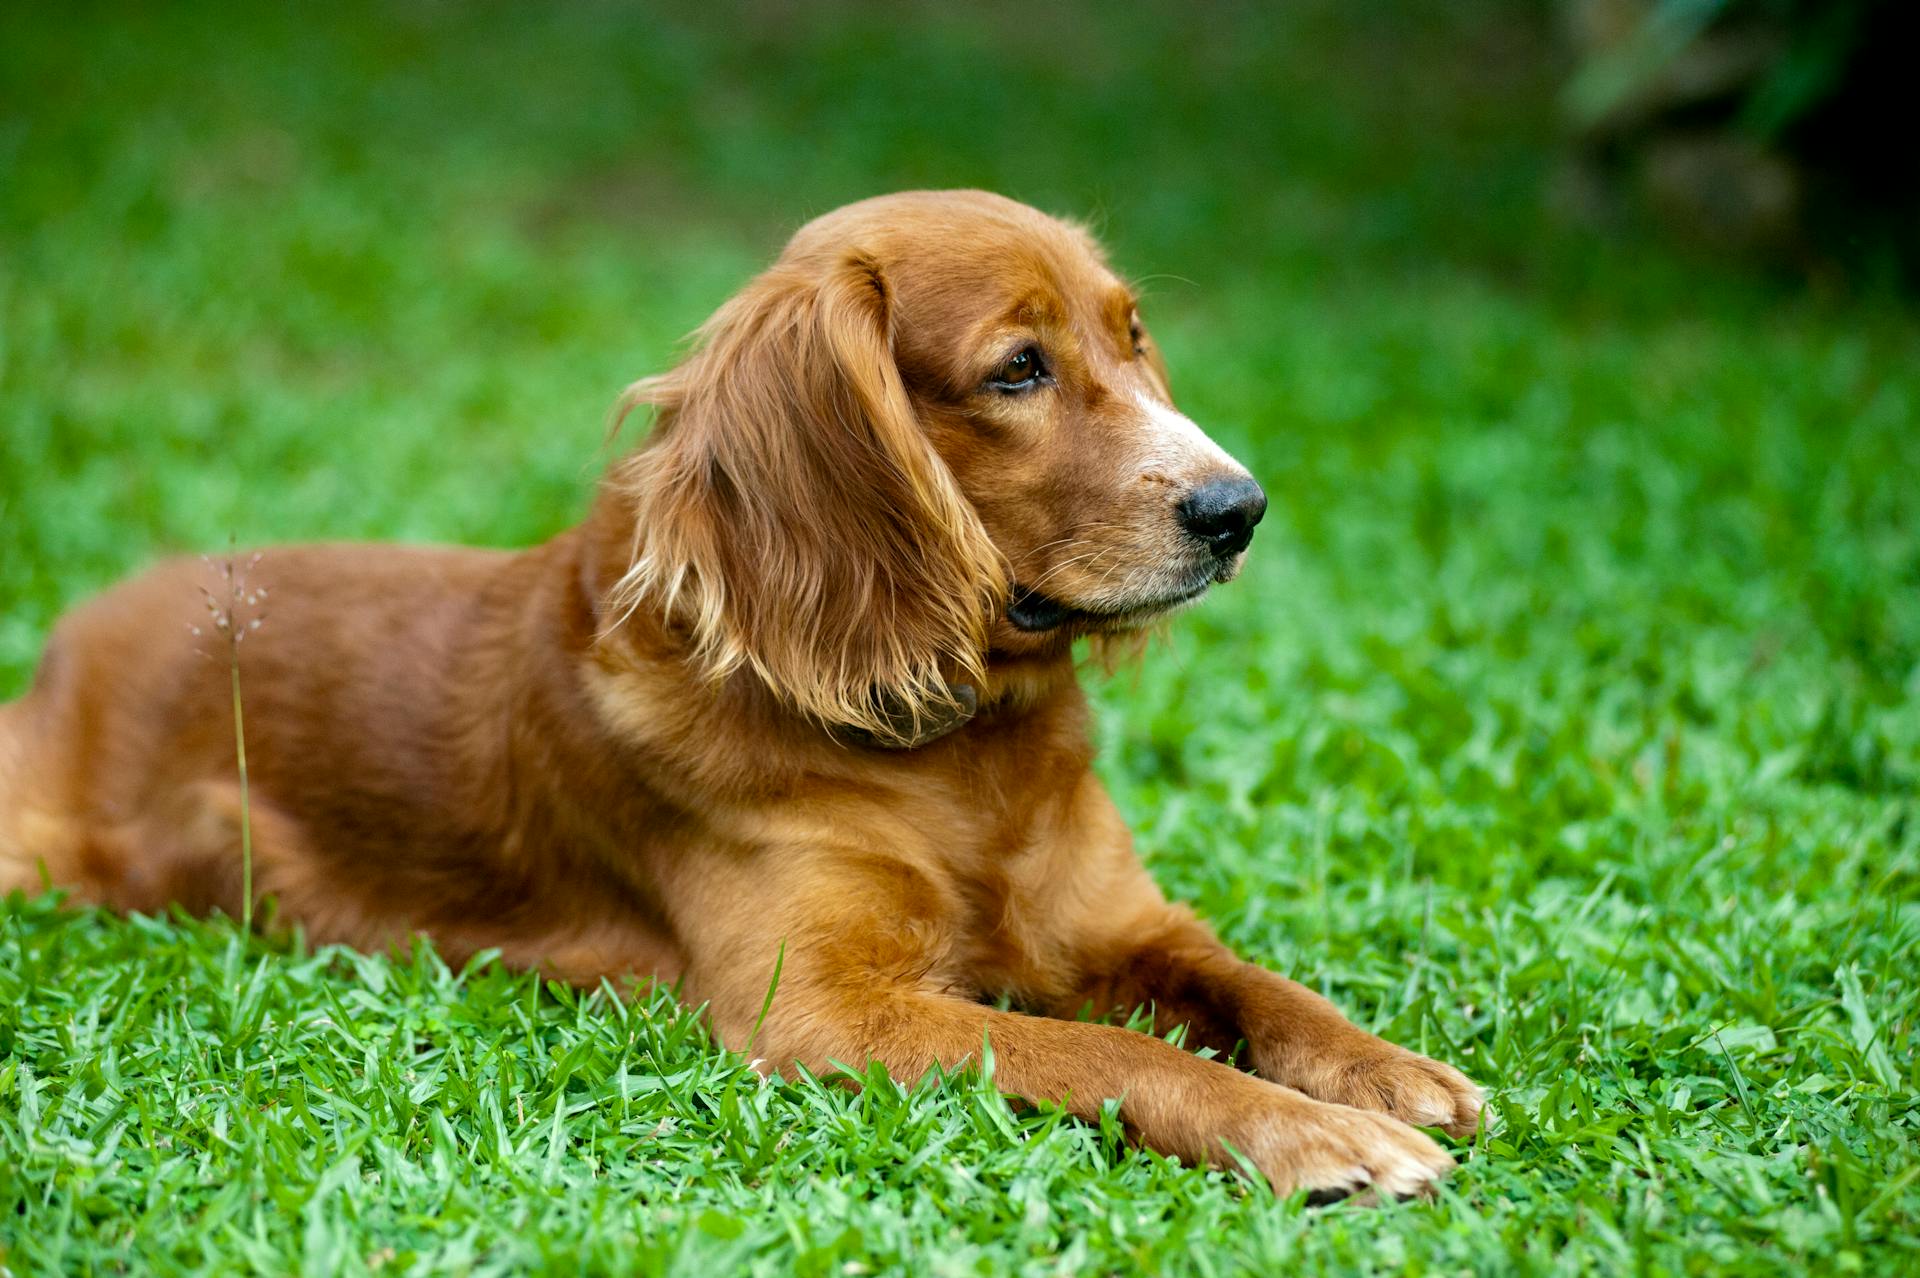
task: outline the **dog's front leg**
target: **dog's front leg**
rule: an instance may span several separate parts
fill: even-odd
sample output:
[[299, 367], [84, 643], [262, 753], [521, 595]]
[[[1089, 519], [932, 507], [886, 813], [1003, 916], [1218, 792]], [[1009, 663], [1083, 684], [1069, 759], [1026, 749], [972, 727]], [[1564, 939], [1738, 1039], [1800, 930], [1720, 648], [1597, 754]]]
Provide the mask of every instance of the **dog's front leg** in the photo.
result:
[[992, 1050], [996, 1087], [1018, 1097], [1059, 1103], [1081, 1118], [1094, 1119], [1111, 1099], [1132, 1136], [1150, 1148], [1187, 1160], [1233, 1167], [1237, 1150], [1282, 1194], [1299, 1188], [1334, 1195], [1370, 1188], [1394, 1195], [1415, 1194], [1452, 1168], [1452, 1159], [1425, 1135], [1384, 1115], [1333, 1105], [1123, 1028], [999, 1011], [953, 991], [942, 974], [949, 941], [933, 889], [909, 866], [865, 858], [811, 880], [832, 886], [816, 898], [802, 890], [736, 897], [728, 922], [763, 924], [711, 933], [689, 976], [688, 994], [704, 999], [721, 1040], [774, 1068], [796, 1062], [818, 1073], [880, 1061], [896, 1079], [917, 1079], [935, 1065], [953, 1069]]
[[1158, 900], [1158, 890], [1142, 884], [1143, 908], [1120, 915], [1127, 925], [1081, 942], [1083, 983], [1060, 1001], [1105, 1012], [1151, 1006], [1159, 1031], [1186, 1024], [1193, 1044], [1225, 1052], [1242, 1040], [1260, 1075], [1324, 1101], [1387, 1113], [1409, 1124], [1440, 1127], [1459, 1139], [1476, 1131], [1482, 1106], [1482, 1091], [1454, 1068], [1395, 1045], [1357, 1027], [1326, 999], [1297, 983], [1239, 958], [1186, 910]]

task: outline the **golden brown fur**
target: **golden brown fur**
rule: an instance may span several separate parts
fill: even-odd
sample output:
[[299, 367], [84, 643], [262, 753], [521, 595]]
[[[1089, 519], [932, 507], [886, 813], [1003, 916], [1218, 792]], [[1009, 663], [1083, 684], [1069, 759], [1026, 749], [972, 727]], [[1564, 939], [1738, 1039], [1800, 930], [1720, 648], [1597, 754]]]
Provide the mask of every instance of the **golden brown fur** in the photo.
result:
[[[884, 197], [821, 218], [707, 324], [694, 355], [627, 396], [657, 415], [650, 439], [613, 468], [584, 524], [524, 553], [340, 545], [268, 549], [250, 572], [268, 615], [241, 647], [257, 890], [315, 939], [377, 948], [423, 931], [454, 959], [487, 947], [575, 982], [642, 977], [678, 983], [729, 1046], [745, 1048], [779, 960], [783, 976], [751, 1052], [771, 1064], [882, 1061], [899, 1076], [961, 1063], [992, 1041], [1002, 1088], [1092, 1114], [1110, 1097], [1143, 1143], [1184, 1158], [1228, 1161], [1231, 1144], [1282, 1189], [1418, 1191], [1451, 1162], [1413, 1123], [1472, 1132], [1480, 1096], [1456, 1071], [1365, 1034], [1305, 988], [1238, 958], [1149, 879], [1091, 766], [1085, 707], [1070, 660], [1074, 637], [1122, 637], [1232, 575], [1264, 501], [1243, 471], [1172, 408], [1164, 370], [1123, 287], [1085, 232], [995, 196], [949, 191]], [[58, 625], [28, 695], [0, 711], [0, 889], [52, 881], [117, 909], [240, 909], [239, 803], [226, 655], [206, 630], [201, 588], [224, 589], [215, 566], [176, 560], [79, 607]], [[1187, 1023], [1192, 1046], [1246, 1047], [1251, 1074], [1075, 1013], [1152, 1006], [1159, 1028]], [[999, 1012], [984, 1001], [1004, 993], [1027, 1011]]]

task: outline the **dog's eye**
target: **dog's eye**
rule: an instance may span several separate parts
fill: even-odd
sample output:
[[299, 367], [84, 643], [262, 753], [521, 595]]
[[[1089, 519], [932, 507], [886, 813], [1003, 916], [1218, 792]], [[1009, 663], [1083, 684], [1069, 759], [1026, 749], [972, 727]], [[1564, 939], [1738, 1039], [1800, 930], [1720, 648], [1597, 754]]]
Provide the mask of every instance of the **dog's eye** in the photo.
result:
[[1130, 336], [1134, 355], [1144, 355], [1146, 351], [1146, 341], [1143, 329], [1137, 318], [1130, 322]]
[[1046, 374], [1036, 348], [1028, 347], [1006, 360], [991, 377], [990, 383], [994, 388], [1004, 391], [1015, 391], [1028, 389], [1037, 384]]

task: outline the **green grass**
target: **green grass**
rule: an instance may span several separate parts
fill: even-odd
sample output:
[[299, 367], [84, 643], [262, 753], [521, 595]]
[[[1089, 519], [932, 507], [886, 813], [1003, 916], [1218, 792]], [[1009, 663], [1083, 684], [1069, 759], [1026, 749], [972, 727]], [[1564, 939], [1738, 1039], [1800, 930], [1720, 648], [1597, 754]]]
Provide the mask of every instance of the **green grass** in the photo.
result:
[[1114, 1130], [1006, 1108], [978, 1078], [852, 1092], [806, 1080], [761, 1083], [670, 1003], [573, 994], [512, 973], [242, 939], [228, 923], [121, 919], [19, 899], [0, 907], [0, 1245], [14, 1273], [600, 1273], [1890, 1273], [1920, 1269], [1920, 953], [1920, 327], [1896, 300], [1817, 294], [1554, 229], [1540, 217], [1556, 64], [1535, 8], [1310, 5], [1212, 20], [975, 6], [740, 11], [410, 5], [10, 10], [0, 39], [0, 696], [20, 691], [58, 611], [165, 551], [290, 538], [371, 537], [525, 544], [583, 510], [607, 406], [813, 213], [880, 189], [978, 183], [1098, 222], [1124, 268], [1151, 279], [1149, 309], [1186, 407], [1256, 469], [1274, 500], [1248, 568], [1130, 671], [1095, 676], [1103, 768], [1157, 876], [1248, 954], [1321, 987], [1371, 1029], [1457, 1062], [1491, 1087], [1490, 1126], [1436, 1203], [1320, 1210], [1123, 1146]]

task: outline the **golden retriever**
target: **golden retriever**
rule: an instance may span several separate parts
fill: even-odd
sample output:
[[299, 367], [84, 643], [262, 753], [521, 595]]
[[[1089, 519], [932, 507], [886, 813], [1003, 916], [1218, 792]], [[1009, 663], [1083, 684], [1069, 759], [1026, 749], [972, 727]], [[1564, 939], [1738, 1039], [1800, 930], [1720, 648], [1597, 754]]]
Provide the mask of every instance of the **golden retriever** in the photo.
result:
[[[241, 910], [243, 875], [229, 633], [243, 690], [254, 891], [316, 940], [380, 948], [423, 932], [453, 960], [487, 947], [571, 982], [661, 980], [705, 1007], [718, 1038], [771, 1066], [882, 1063], [898, 1077], [962, 1064], [991, 1042], [1000, 1089], [1093, 1115], [1111, 1098], [1136, 1140], [1186, 1160], [1251, 1161], [1278, 1191], [1418, 1193], [1453, 1162], [1416, 1124], [1472, 1134], [1481, 1093], [1457, 1071], [1359, 1030], [1316, 993], [1235, 955], [1153, 883], [1095, 772], [1071, 644], [1132, 634], [1236, 574], [1266, 500], [1251, 476], [1173, 406], [1165, 367], [1129, 291], [1085, 230], [990, 193], [936, 192], [877, 197], [818, 218], [705, 325], [683, 364], [629, 389], [623, 407], [651, 410], [650, 437], [612, 467], [585, 522], [525, 552], [353, 545], [272, 548], [238, 565], [244, 584], [201, 559], [168, 562], [75, 610], [56, 627], [29, 693], [0, 710], [0, 890], [51, 882], [120, 910]], [[1246, 1070], [1077, 1013], [1140, 1008], [1224, 1055], [1244, 1041]]]

